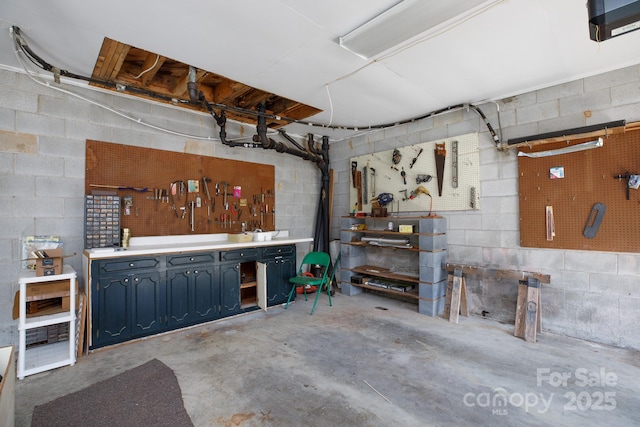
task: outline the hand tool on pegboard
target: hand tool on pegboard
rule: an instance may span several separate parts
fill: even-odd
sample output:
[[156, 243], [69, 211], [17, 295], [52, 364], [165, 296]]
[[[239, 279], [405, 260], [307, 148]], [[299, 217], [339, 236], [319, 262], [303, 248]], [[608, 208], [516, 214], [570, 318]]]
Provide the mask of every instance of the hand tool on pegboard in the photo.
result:
[[631, 185], [630, 187], [630, 182], [633, 178], [637, 176], [638, 175], [631, 174], [627, 171], [623, 176], [622, 174], [614, 176], [614, 178], [619, 180], [624, 179], [625, 179], [626, 185], [626, 200], [630, 200], [630, 191]]
[[209, 183], [213, 181], [209, 178], [203, 175], [202, 182], [203, 180], [203, 185], [207, 199], [208, 203], [209, 203], [207, 207], [207, 213], [208, 223], [211, 224], [211, 218], [210, 220], [211, 213], [215, 211], [214, 204], [214, 200], [211, 196], [210, 191], [208, 186], [208, 182]]
[[363, 186], [362, 190], [363, 196], [363, 202], [364, 204], [368, 204], [368, 167], [364, 165], [362, 173], [362, 186]]
[[223, 187], [223, 205], [225, 210], [229, 210], [229, 206], [227, 200], [227, 191], [230, 184], [227, 182], [223, 182], [219, 184]]
[[357, 207], [358, 211], [362, 211], [362, 172], [360, 171], [356, 171], [356, 176], [355, 183], [356, 181], [357, 199]]
[[438, 191], [440, 198], [442, 195], [442, 190], [444, 175], [444, 169], [445, 165], [446, 153], [445, 143], [440, 144], [436, 143], [435, 145], [434, 154], [436, 166], [437, 179], [438, 183]]
[[606, 205], [603, 203], [595, 203], [588, 217], [587, 222], [583, 234], [586, 238], [594, 238], [598, 231], [600, 225], [603, 219], [606, 209]]
[[357, 163], [356, 161], [352, 161], [351, 164], [351, 171], [353, 188], [356, 188], [356, 177], [357, 167]]
[[370, 169], [371, 177], [371, 185], [372, 189], [371, 194], [372, 199], [376, 197], [375, 184], [376, 173], [376, 169], [372, 167], [368, 169]]
[[546, 206], [545, 208], [546, 214], [545, 218], [546, 222], [546, 237], [547, 241], [552, 241], [555, 236], [555, 223], [554, 219], [553, 206]]
[[416, 162], [418, 158], [422, 153], [423, 152], [423, 148], [420, 148], [420, 149], [416, 155], [412, 160], [409, 167], [411, 170], [412, 168]]
[[452, 144], [452, 187], [457, 189], [458, 185], [458, 169], [459, 165], [458, 158], [458, 141], [452, 141], [451, 146]]
[[121, 191], [128, 191], [126, 190], [141, 192], [147, 192], [152, 191], [147, 187], [138, 187], [130, 186], [110, 185], [89, 184], [90, 187], [115, 189]]

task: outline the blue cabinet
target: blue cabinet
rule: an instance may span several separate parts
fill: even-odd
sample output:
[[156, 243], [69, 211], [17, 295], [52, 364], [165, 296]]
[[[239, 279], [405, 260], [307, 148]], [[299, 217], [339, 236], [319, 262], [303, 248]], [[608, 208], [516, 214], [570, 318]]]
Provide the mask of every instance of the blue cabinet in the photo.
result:
[[269, 306], [285, 303], [292, 286], [288, 279], [296, 275], [296, 252], [295, 245], [285, 246], [267, 247], [263, 249], [262, 260], [266, 265], [267, 277], [267, 298]]
[[214, 266], [215, 258], [214, 253], [203, 253], [199, 254], [167, 255], [167, 319], [168, 327], [172, 329], [215, 319], [220, 316], [220, 289], [218, 271]]
[[164, 329], [164, 320], [166, 307], [165, 286], [165, 282], [158, 271], [131, 274], [130, 279], [131, 286], [132, 330], [132, 338], [150, 335], [159, 332]]
[[94, 262], [92, 266], [91, 300], [92, 318], [91, 329], [92, 343], [91, 348], [96, 348], [125, 341], [134, 338], [153, 334], [159, 332], [163, 327], [165, 311], [164, 281], [159, 271], [155, 267], [161, 264], [158, 256], [148, 258], [132, 258], [124, 260], [120, 259], [113, 261], [105, 260]]
[[221, 294], [221, 316], [224, 317], [240, 313], [241, 312], [240, 293], [240, 263], [225, 263], [220, 266]]
[[[295, 274], [296, 262], [295, 244], [271, 247], [234, 249], [227, 251], [216, 251], [133, 257], [124, 256], [115, 258], [93, 260], [90, 264], [91, 343], [90, 350], [141, 337], [234, 315], [263, 307], [284, 303], [291, 288], [288, 279]], [[258, 279], [259, 262], [266, 263], [266, 275], [264, 266], [260, 267], [263, 279]], [[263, 285], [266, 276], [266, 293]]]

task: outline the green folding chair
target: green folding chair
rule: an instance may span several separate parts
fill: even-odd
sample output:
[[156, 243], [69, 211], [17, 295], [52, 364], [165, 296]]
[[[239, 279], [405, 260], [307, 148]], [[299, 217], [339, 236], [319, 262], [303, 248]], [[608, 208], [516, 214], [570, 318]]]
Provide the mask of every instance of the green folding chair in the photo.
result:
[[[330, 285], [328, 278], [328, 273], [330, 265], [330, 257], [328, 253], [322, 252], [309, 252], [303, 259], [296, 276], [289, 279], [289, 282], [294, 284], [289, 294], [285, 308], [287, 308], [294, 293], [298, 287], [302, 287], [304, 296], [306, 302], [308, 300], [306, 291], [308, 286], [316, 286], [316, 297], [310, 314], [314, 313], [319, 296], [323, 289], [326, 289], [329, 300], [329, 305], [332, 306]], [[322, 277], [314, 277], [307, 274], [307, 267], [312, 268], [319, 265], [322, 269]]]

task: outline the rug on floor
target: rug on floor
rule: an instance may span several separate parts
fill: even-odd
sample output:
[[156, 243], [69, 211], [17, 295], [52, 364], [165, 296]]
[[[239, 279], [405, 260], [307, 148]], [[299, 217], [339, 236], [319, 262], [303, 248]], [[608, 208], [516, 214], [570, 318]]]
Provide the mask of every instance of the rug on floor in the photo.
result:
[[92, 385], [82, 390], [61, 397], [42, 405], [35, 407], [32, 418], [32, 427], [79, 426], [194, 426], [184, 407], [181, 390], [174, 372], [159, 360], [154, 359], [142, 365]]

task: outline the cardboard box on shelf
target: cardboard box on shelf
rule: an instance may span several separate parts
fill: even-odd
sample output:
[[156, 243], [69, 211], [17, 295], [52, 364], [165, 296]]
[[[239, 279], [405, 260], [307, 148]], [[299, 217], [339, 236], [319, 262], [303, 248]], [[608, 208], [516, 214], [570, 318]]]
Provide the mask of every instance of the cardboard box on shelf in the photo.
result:
[[54, 249], [47, 249], [42, 251], [47, 257], [36, 259], [36, 276], [39, 277], [44, 276], [57, 275], [62, 273], [63, 263], [63, 248], [58, 248]]
[[[70, 305], [70, 279], [56, 281], [28, 284], [26, 288], [26, 302], [29, 306], [28, 307], [27, 317], [46, 315], [69, 311]], [[14, 320], [19, 317], [19, 302], [20, 292], [17, 291], [14, 298], [13, 315]], [[78, 283], [76, 280], [76, 309], [78, 306]], [[51, 300], [47, 303], [29, 304], [36, 301], [42, 301], [44, 300]]]

